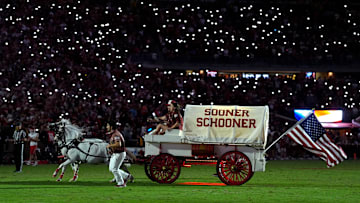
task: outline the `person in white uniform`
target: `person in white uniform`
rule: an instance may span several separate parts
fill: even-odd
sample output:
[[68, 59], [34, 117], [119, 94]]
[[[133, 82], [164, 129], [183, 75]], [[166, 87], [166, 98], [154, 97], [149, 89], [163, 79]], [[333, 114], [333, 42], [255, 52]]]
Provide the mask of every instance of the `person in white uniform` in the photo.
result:
[[37, 157], [36, 152], [39, 139], [39, 135], [34, 128], [30, 128], [28, 136], [30, 143], [30, 153], [29, 164], [33, 164], [33, 166], [36, 166], [37, 164]]
[[116, 124], [111, 122], [108, 122], [106, 128], [108, 133], [107, 134], [111, 135], [110, 142], [110, 144], [106, 147], [108, 148], [110, 153], [111, 153], [111, 157], [109, 165], [109, 171], [113, 173], [115, 179], [117, 184], [116, 187], [121, 188], [127, 187], [126, 186], [127, 181], [131, 179], [131, 174], [128, 173], [120, 169], [120, 167], [122, 164], [126, 156], [125, 145], [125, 141], [122, 135], [116, 128]]

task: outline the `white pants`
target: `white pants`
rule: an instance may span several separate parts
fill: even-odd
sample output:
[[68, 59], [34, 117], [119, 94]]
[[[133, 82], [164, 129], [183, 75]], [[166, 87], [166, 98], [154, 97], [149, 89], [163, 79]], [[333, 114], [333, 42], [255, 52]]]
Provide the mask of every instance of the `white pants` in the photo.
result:
[[124, 171], [120, 169], [120, 167], [124, 160], [126, 156], [126, 152], [121, 152], [123, 153], [113, 153], [111, 156], [110, 162], [109, 165], [109, 171], [112, 172], [115, 178], [118, 185], [120, 185], [124, 184], [124, 180], [129, 174]]

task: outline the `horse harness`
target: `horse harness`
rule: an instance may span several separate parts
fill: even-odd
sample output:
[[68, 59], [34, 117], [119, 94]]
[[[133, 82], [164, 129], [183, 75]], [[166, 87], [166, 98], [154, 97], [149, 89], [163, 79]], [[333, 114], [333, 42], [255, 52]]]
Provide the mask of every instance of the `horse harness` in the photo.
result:
[[[110, 159], [110, 158], [108, 155], [107, 157], [101, 156], [93, 155], [89, 153], [91, 148], [93, 144], [98, 144], [95, 142], [88, 142], [90, 146], [89, 147], [88, 152], [83, 151], [83, 150], [78, 147], [78, 144], [80, 144], [80, 141], [77, 145], [73, 145], [76, 147], [72, 147], [78, 149], [79, 151], [86, 155], [84, 162], [86, 162], [86, 160], [90, 155], [90, 157], [105, 158]], [[108, 149], [106, 149], [107, 151], [108, 153]]]
[[[110, 157], [108, 155], [107, 157], [101, 156], [93, 155], [89, 153], [91, 148], [93, 144], [98, 144], [95, 142], [88, 142], [90, 146], [89, 147], [88, 152], [86, 152], [77, 146], [82, 142], [77, 139], [72, 139], [67, 145], [65, 135], [63, 135], [61, 141], [61, 145], [59, 145], [59, 148], [66, 148], [68, 153], [69, 149], [75, 148], [81, 152], [82, 153], [86, 155], [85, 160], [82, 162], [86, 163], [86, 159], [90, 156], [90, 157], [105, 158], [110, 159]], [[106, 149], [107, 153], [109, 152], [107, 148]], [[65, 133], [63, 132], [62, 132], [60, 133]]]

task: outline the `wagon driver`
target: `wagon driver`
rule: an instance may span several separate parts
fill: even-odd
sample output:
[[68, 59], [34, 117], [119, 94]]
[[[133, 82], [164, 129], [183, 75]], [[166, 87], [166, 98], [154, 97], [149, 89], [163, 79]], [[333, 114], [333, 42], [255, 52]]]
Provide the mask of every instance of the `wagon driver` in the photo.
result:
[[158, 124], [155, 130], [149, 133], [150, 134], [166, 134], [164, 133], [168, 130], [179, 128], [180, 130], [182, 129], [183, 119], [180, 112], [180, 107], [176, 101], [174, 100], [169, 100], [167, 104], [166, 104], [168, 111], [168, 113], [163, 116], [159, 117], [156, 117], [152, 120], [148, 120], [150, 121], [154, 121], [158, 122], [160, 121], [164, 121], [164, 123], [162, 123]]

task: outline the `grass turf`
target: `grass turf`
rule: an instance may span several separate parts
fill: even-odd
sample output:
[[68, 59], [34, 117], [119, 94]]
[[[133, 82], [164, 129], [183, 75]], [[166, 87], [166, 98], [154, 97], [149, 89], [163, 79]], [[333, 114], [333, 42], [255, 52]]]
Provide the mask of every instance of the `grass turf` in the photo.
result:
[[179, 179], [174, 183], [169, 185], [155, 183], [147, 178], [142, 165], [134, 165], [128, 169], [135, 175], [135, 183], [129, 183], [127, 188], [116, 188], [107, 181], [113, 178], [106, 165], [93, 165], [85, 164], [80, 166], [79, 179], [74, 183], [67, 182], [73, 175], [69, 166], [62, 182], [57, 182], [51, 176], [57, 165], [24, 166], [23, 173], [13, 173], [14, 166], [0, 166], [0, 202], [102, 202], [106, 201], [127, 202], [235, 202], [243, 201], [250, 202], [359, 202], [360, 194], [360, 161], [349, 160], [342, 163], [338, 166], [328, 169], [323, 161], [308, 161], [298, 160], [296, 161], [268, 161], [266, 172], [256, 172], [250, 181], [241, 186], [196, 186], [175, 184], [182, 182], [221, 182], [218, 178], [211, 175], [215, 173], [215, 166], [193, 166], [189, 168], [182, 168]]

